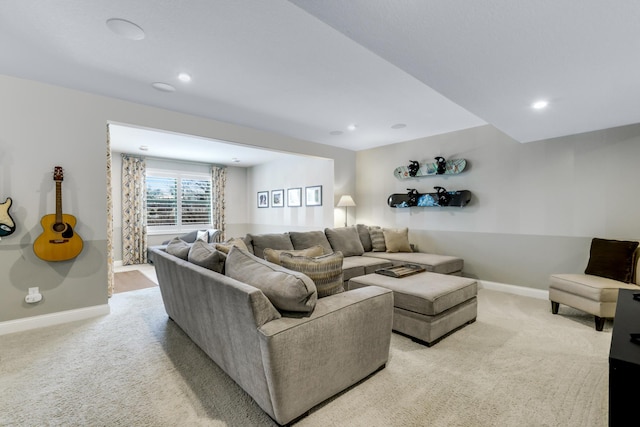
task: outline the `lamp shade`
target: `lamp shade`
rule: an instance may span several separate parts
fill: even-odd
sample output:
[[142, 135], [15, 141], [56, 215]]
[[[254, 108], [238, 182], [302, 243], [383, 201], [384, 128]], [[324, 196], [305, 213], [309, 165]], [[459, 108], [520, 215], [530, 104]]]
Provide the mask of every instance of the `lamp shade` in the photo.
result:
[[353, 199], [350, 195], [342, 195], [340, 199], [336, 206], [339, 207], [352, 207], [356, 206], [356, 205]]

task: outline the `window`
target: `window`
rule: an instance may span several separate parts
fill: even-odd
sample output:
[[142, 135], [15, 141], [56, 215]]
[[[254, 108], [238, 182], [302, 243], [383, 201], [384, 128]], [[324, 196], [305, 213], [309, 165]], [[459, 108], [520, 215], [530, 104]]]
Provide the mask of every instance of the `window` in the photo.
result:
[[177, 172], [147, 169], [146, 176], [146, 215], [148, 231], [153, 233], [189, 231], [195, 229], [211, 227], [212, 223], [212, 210], [211, 177], [205, 174]]

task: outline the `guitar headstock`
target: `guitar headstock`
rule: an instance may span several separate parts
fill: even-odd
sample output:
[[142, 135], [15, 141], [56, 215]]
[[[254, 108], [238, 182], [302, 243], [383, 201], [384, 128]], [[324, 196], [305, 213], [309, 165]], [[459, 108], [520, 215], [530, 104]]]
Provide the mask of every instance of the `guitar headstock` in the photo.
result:
[[54, 167], [53, 180], [56, 181], [63, 181], [63, 168], [60, 166], [56, 166]]

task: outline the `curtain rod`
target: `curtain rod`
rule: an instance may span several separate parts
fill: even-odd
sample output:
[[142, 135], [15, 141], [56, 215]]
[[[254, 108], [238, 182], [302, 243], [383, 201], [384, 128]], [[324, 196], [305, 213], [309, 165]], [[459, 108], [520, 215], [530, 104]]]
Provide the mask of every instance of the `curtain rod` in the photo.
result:
[[219, 164], [204, 162], [185, 160], [173, 159], [158, 157], [142, 155], [133, 154], [121, 152], [121, 156], [126, 156], [138, 158], [148, 160], [153, 160], [164, 161], [172, 163], [194, 164], [197, 165], [213, 166], [222, 168], [226, 168], [229, 166]]

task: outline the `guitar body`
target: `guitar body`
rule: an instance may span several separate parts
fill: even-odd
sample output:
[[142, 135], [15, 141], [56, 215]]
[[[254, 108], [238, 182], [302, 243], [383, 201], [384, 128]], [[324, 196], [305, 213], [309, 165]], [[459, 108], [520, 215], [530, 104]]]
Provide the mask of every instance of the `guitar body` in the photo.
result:
[[74, 258], [79, 255], [83, 248], [83, 241], [74, 229], [76, 225], [76, 218], [72, 215], [62, 213], [61, 183], [63, 178], [61, 167], [56, 166], [54, 170], [54, 181], [56, 181], [56, 214], [51, 214], [43, 216], [41, 220], [41, 225], [44, 231], [35, 241], [33, 247], [35, 254], [40, 258], [46, 261], [64, 261]]
[[41, 225], [43, 229], [43, 233], [38, 237], [34, 243], [34, 251], [38, 257], [46, 261], [62, 261], [72, 259], [79, 255], [83, 248], [83, 242], [80, 236], [75, 232], [76, 218], [72, 215], [66, 214], [62, 214], [62, 223], [63, 227], [58, 227], [55, 214], [50, 214], [44, 216], [41, 220]]
[[7, 198], [4, 203], [0, 204], [0, 237], [7, 236], [11, 234], [15, 231], [15, 224], [9, 213], [9, 209], [12, 203], [12, 198]]

